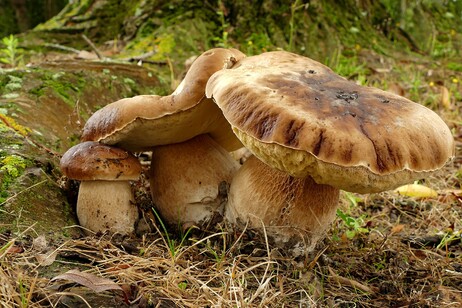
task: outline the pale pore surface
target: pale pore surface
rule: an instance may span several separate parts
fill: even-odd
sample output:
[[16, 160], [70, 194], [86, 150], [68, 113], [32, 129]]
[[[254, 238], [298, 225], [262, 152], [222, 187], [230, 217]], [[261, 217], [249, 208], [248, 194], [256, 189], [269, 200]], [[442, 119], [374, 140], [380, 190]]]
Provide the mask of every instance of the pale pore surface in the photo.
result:
[[342, 189], [358, 192], [368, 192], [385, 190], [427, 175], [440, 168], [454, 156], [454, 141], [449, 129], [439, 116], [428, 108], [396, 95], [373, 88], [360, 86], [337, 75], [325, 66], [308, 58], [286, 52], [272, 52], [243, 59], [230, 69], [217, 72], [208, 80], [206, 95], [213, 98], [220, 107], [238, 137], [259, 158], [277, 168], [298, 177], [310, 175], [319, 183], [326, 183]]

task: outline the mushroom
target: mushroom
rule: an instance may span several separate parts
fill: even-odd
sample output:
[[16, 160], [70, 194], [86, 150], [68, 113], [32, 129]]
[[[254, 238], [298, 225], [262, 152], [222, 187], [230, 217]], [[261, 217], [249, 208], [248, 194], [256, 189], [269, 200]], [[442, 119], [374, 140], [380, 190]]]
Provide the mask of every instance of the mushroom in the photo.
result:
[[428, 108], [402, 97], [375, 88], [360, 86], [337, 75], [329, 68], [311, 59], [283, 51], [276, 51], [242, 59], [230, 69], [216, 72], [207, 82], [206, 95], [217, 103], [239, 139], [260, 161], [249, 159], [238, 172], [231, 183], [226, 215], [232, 221], [249, 221], [250, 225], [257, 228], [263, 223], [269, 228], [280, 227], [275, 235], [283, 242], [294, 233], [293, 229], [304, 230], [310, 234], [322, 234], [332, 220], [337, 206], [338, 189], [361, 193], [380, 192], [429, 176], [446, 164], [454, 156], [454, 142], [450, 130], [440, 117]]
[[222, 215], [224, 206], [227, 200], [227, 191], [233, 176], [238, 169], [239, 165], [226, 151], [207, 135], [199, 135], [186, 142], [171, 145], [157, 146], [153, 148], [150, 172], [152, 201], [161, 211], [163, 218], [170, 223], [180, 223], [186, 226], [192, 224], [201, 226], [205, 224], [216, 214]]
[[[170, 96], [142, 95], [120, 100], [110, 104], [94, 113], [84, 126], [82, 141], [90, 140], [116, 146], [133, 152], [153, 150], [152, 165], [150, 176], [151, 191], [156, 206], [166, 221], [173, 224], [184, 223], [200, 224], [212, 216], [215, 211], [219, 211], [219, 202], [208, 202], [220, 199], [220, 183], [224, 181], [229, 182], [237, 168], [237, 164], [227, 152], [242, 147], [222, 113], [212, 100], [205, 98], [205, 87], [209, 77], [218, 70], [229, 68], [245, 55], [238, 50], [218, 48], [205, 52], [195, 60], [183, 80], [175, 91]], [[172, 197], [173, 192], [180, 191], [181, 196]], [[185, 180], [183, 176], [187, 174], [189, 178]]]
[[61, 157], [60, 167], [64, 175], [69, 178], [81, 181], [79, 189], [76, 211], [80, 225], [85, 229], [95, 232], [103, 232], [107, 230], [113, 233], [129, 234], [134, 232], [135, 223], [138, 218], [138, 210], [135, 204], [130, 182], [138, 179], [141, 172], [141, 164], [135, 156], [124, 150], [95, 142], [87, 141], [72, 147]]

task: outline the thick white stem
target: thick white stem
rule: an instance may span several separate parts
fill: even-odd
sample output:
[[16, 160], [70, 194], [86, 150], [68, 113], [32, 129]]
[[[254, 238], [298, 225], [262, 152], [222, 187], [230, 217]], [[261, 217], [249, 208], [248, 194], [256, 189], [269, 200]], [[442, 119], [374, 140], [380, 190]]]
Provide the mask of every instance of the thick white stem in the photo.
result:
[[230, 183], [239, 165], [226, 151], [207, 135], [201, 135], [185, 142], [155, 147], [153, 151], [150, 173], [150, 180], [151, 192], [154, 204], [166, 221], [171, 224], [190, 224], [201, 225], [209, 220], [216, 212], [220, 212], [227, 196], [226, 185]]
[[253, 156], [247, 160], [234, 177], [231, 185], [225, 215], [230, 222], [243, 226], [248, 223], [251, 228], [261, 229], [265, 227], [268, 233], [278, 245], [299, 249], [301, 253], [308, 251], [313, 248], [319, 238], [323, 237], [330, 224], [334, 220], [339, 198], [339, 190], [331, 186], [318, 184], [310, 177], [302, 179], [293, 177], [285, 173], [268, 166]]
[[135, 223], [138, 218], [138, 210], [135, 205], [131, 187], [129, 181], [100, 181], [82, 181], [80, 185], [77, 206], [77, 216], [81, 226], [94, 232], [103, 232], [108, 230], [112, 233], [130, 234], [134, 231]]

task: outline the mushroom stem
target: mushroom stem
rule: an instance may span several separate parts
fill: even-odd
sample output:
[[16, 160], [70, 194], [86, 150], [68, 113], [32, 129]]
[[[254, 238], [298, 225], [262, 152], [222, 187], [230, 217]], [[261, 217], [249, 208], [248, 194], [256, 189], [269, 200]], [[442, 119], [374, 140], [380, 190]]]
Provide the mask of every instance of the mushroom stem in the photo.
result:
[[[295, 178], [285, 173], [270, 167], [252, 155], [243, 165], [235, 175], [231, 184], [227, 206], [225, 210], [225, 217], [231, 222], [241, 226], [247, 223], [253, 228], [260, 229], [264, 226], [268, 234], [278, 246], [292, 249], [295, 254], [299, 255], [313, 249], [316, 243], [323, 235], [334, 219], [339, 199], [339, 189], [326, 185], [318, 185], [311, 177], [301, 178]], [[303, 242], [305, 247], [299, 247]]]
[[130, 234], [134, 232], [135, 223], [138, 218], [138, 211], [135, 205], [133, 196], [131, 186], [129, 181], [114, 181], [96, 180], [94, 181], [82, 181], [80, 185], [77, 206], [77, 215], [80, 225], [86, 229], [96, 232], [101, 232], [108, 230], [112, 233]]
[[239, 166], [237, 162], [216, 142], [209, 135], [200, 135], [185, 142], [154, 147], [151, 164], [150, 175], [150, 183], [153, 202], [163, 218], [170, 224], [189, 224], [202, 225], [211, 219], [215, 213], [222, 213], [222, 209], [227, 197], [227, 188]]

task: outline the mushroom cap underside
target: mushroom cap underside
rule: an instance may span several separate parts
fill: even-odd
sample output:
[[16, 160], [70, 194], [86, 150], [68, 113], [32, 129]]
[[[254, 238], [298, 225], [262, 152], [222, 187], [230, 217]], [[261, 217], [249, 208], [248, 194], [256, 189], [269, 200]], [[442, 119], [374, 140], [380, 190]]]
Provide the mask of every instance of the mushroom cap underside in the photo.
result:
[[287, 52], [279, 51], [241, 59], [233, 68], [215, 73], [209, 80], [206, 90], [207, 97], [212, 97], [222, 110], [237, 136], [260, 159], [270, 165], [298, 177], [312, 176], [319, 184], [329, 184], [345, 190], [361, 192], [383, 191], [425, 176], [445, 165], [454, 156], [454, 140], [448, 127], [438, 115], [429, 109], [400, 96], [371, 87], [360, 86], [339, 76], [327, 67], [311, 59]]
[[120, 181], [135, 180], [139, 178], [142, 168], [138, 158], [125, 150], [91, 141], [86, 141], [72, 147], [61, 157], [60, 166], [62, 173], [69, 178], [82, 181], [95, 180]]

